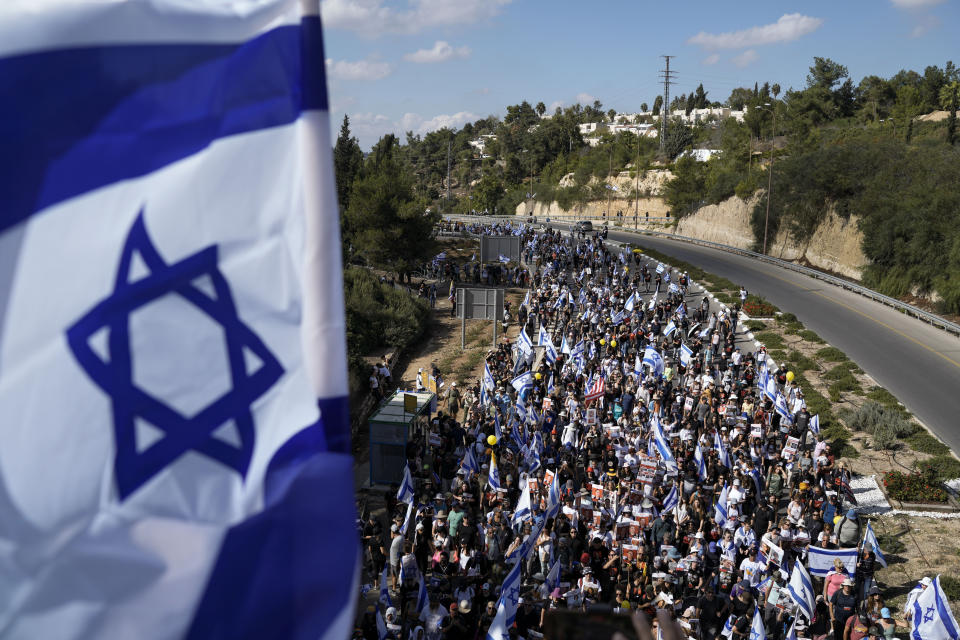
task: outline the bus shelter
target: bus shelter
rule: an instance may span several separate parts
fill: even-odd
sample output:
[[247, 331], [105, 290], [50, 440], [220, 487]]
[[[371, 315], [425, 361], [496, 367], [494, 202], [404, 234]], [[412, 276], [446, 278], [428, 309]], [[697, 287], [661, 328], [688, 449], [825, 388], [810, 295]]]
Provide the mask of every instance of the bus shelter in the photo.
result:
[[406, 457], [406, 447], [409, 441], [417, 435], [427, 433], [431, 412], [437, 394], [431, 392], [410, 392], [397, 390], [386, 402], [381, 405], [369, 420], [370, 448], [370, 484], [399, 484], [402, 480]]

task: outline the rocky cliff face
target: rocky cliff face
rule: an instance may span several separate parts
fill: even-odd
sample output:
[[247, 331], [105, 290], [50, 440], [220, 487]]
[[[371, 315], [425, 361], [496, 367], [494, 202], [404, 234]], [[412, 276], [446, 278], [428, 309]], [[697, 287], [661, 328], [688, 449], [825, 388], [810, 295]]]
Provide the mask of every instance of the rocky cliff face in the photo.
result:
[[[859, 280], [868, 261], [862, 250], [862, 234], [858, 229], [856, 215], [845, 221], [831, 211], [809, 241], [799, 242], [784, 231], [769, 239], [768, 255], [791, 261], [800, 261], [813, 267]], [[677, 226], [677, 234], [748, 249], [753, 246], [753, 236], [750, 224], [751, 213], [755, 204], [762, 199], [763, 195], [756, 195], [746, 202], [735, 196], [717, 205], [709, 205], [684, 218]]]

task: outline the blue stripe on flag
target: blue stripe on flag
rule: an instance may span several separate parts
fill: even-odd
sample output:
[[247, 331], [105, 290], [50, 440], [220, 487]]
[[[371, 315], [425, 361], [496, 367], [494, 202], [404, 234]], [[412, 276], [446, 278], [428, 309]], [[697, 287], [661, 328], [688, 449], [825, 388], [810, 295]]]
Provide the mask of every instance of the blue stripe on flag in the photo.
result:
[[228, 531], [187, 637], [191, 639], [282, 638], [320, 638], [343, 610], [349, 609], [354, 595], [350, 588], [349, 576], [353, 576], [359, 557], [359, 547], [355, 528], [330, 524], [354, 522], [355, 514], [352, 491], [330, 489], [353, 477], [353, 458], [346, 455], [316, 453], [323, 444], [322, 431], [314, 425], [296, 434], [273, 456], [265, 478], [265, 507], [263, 511], [236, 525]]
[[54, 50], [0, 59], [0, 86], [4, 86], [4, 98], [0, 103], [0, 137], [4, 142], [4, 152], [0, 158], [0, 232], [51, 205], [112, 183], [141, 176], [198, 152], [219, 138], [295, 122], [302, 110], [328, 108], [321, 28], [318, 17], [305, 17], [299, 26], [278, 27], [250, 41], [232, 45], [194, 44], [112, 45]]

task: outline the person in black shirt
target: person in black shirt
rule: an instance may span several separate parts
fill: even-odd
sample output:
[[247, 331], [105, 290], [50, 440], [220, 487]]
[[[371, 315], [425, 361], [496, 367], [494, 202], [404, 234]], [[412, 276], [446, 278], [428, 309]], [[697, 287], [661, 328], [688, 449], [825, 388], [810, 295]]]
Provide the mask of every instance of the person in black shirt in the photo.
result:
[[843, 638], [843, 633], [847, 619], [856, 613], [857, 603], [857, 597], [854, 592], [855, 583], [852, 579], [848, 578], [842, 582], [842, 589], [835, 592], [830, 599], [830, 615], [834, 630], [835, 638]]
[[728, 603], [715, 595], [713, 589], [708, 588], [702, 597], [700, 597], [697, 603], [697, 616], [700, 621], [702, 640], [713, 640], [722, 629], [727, 616]]

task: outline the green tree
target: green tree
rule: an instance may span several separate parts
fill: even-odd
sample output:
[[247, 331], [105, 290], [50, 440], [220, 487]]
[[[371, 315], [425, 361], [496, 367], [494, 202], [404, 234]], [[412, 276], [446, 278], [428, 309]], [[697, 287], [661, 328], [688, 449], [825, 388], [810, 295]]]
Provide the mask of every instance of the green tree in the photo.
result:
[[436, 213], [426, 214], [426, 200], [415, 195], [413, 173], [403, 161], [396, 137], [391, 134], [384, 137], [375, 145], [365, 163], [360, 177], [354, 182], [344, 224], [345, 255], [376, 267], [395, 272], [402, 276], [434, 256], [435, 242], [432, 237], [432, 229], [438, 218]]
[[753, 93], [748, 89], [744, 87], [739, 87], [732, 90], [732, 91], [726, 102], [727, 106], [734, 110], [741, 110], [754, 99]]
[[673, 160], [692, 145], [694, 137], [691, 128], [678, 119], [673, 119], [669, 124], [667, 135], [664, 145], [664, 149], [669, 159]]
[[846, 67], [827, 58], [814, 57], [814, 65], [809, 68], [810, 73], [806, 76], [807, 87], [812, 88], [817, 87], [832, 91], [836, 85], [849, 75]]
[[658, 95], [655, 99], [653, 104], [652, 113], [653, 116], [659, 116], [663, 105], [663, 95]]
[[505, 190], [502, 180], [497, 176], [490, 174], [486, 174], [473, 190], [473, 200], [477, 209], [482, 212], [485, 211], [492, 215], [496, 215], [500, 201], [505, 192]]
[[781, 91], [781, 87], [778, 83], [774, 83], [772, 86], [771, 91], [775, 99], [778, 97]]
[[362, 165], [363, 155], [357, 139], [351, 135], [348, 116], [345, 114], [334, 149], [334, 165], [338, 202], [341, 215], [346, 211], [349, 203], [349, 195], [355, 179]]
[[956, 140], [956, 114], [958, 106], [958, 95], [960, 91], [955, 90], [948, 108], [949, 112], [947, 122], [947, 136], [946, 138], [948, 145], [953, 146]]
[[535, 108], [537, 114], [541, 119], [546, 111], [546, 107], [545, 104], [541, 101], [539, 102], [538, 102]]
[[648, 104], [645, 102], [644, 101], [641, 105], [641, 112], [646, 112], [650, 109], [648, 109]]

